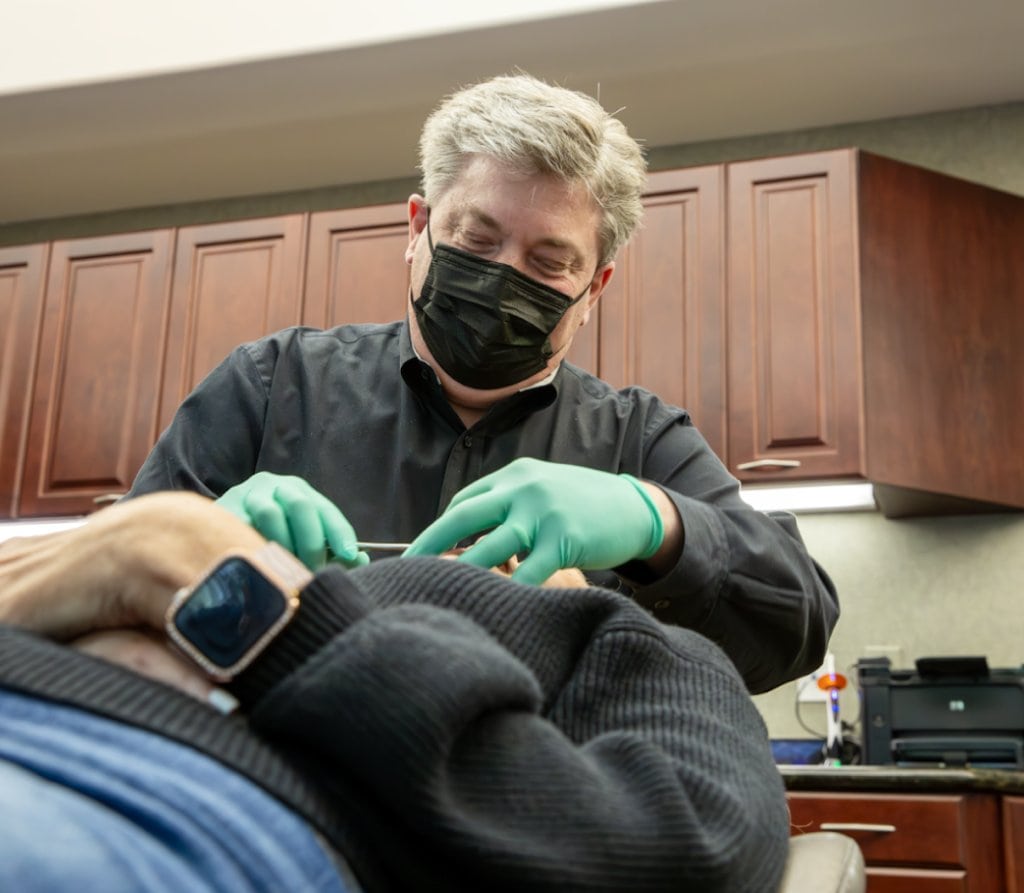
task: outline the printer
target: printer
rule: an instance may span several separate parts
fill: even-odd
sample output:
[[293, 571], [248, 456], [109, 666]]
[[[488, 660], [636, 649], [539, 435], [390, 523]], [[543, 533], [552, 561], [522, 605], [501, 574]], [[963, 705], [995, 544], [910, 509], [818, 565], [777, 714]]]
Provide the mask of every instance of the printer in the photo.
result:
[[893, 669], [887, 657], [859, 659], [856, 668], [861, 697], [862, 763], [878, 765], [971, 767], [1024, 769], [1024, 668], [990, 669], [985, 657], [933, 657], [917, 659], [914, 669]]

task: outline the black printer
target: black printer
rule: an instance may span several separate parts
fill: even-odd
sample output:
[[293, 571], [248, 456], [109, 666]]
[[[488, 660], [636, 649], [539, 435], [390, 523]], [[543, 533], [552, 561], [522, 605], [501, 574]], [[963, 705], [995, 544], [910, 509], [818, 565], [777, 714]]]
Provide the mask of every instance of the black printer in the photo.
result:
[[861, 658], [856, 667], [861, 696], [862, 763], [875, 765], [976, 767], [1024, 769], [1024, 667], [1013, 669], [990, 669], [985, 657], [934, 657], [917, 659], [915, 669], [892, 669], [889, 658]]

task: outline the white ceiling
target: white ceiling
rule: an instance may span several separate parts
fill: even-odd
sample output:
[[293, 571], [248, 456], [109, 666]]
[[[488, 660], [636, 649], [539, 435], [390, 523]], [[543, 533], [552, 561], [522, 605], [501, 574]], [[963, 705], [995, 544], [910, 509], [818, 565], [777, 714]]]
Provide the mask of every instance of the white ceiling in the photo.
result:
[[1024, 0], [693, 0], [668, 0], [491, 27], [131, 79], [0, 95], [0, 223], [415, 176], [415, 142], [423, 119], [439, 98], [461, 84], [517, 68], [599, 96], [606, 107], [618, 110], [632, 133], [652, 147], [1024, 100]]

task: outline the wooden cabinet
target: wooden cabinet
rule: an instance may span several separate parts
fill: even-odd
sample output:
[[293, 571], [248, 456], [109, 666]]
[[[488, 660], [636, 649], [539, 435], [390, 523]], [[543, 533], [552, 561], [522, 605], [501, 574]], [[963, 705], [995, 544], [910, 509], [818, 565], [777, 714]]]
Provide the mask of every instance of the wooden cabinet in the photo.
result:
[[[644, 225], [617, 259], [617, 271], [588, 325], [579, 331], [568, 358], [618, 387], [640, 384], [688, 411], [716, 452], [743, 481], [870, 480], [886, 515], [1024, 505], [1024, 467], [1018, 458], [1024, 438], [1024, 250], [1024, 199], [851, 149], [649, 174]], [[236, 345], [293, 324], [329, 327], [350, 322], [387, 322], [404, 316], [408, 306], [407, 206], [399, 203], [0, 250], [0, 516], [87, 512], [98, 494], [122, 492], [182, 399]]]
[[326, 329], [345, 323], [388, 322], [405, 317], [409, 299], [409, 269], [403, 259], [409, 236], [406, 204], [398, 203], [367, 208], [323, 212], [311, 214], [303, 323]]
[[166, 230], [53, 243], [42, 308], [42, 319], [20, 496], [17, 516], [77, 514], [92, 511], [94, 497], [126, 490], [154, 440], [169, 288], [172, 233]]
[[1001, 893], [1004, 889], [1004, 865], [999, 796], [985, 793], [930, 794], [789, 792], [788, 796], [793, 834], [832, 829], [851, 836], [861, 848], [867, 865], [868, 893]]
[[306, 215], [295, 215], [182, 228], [177, 234], [164, 375], [162, 379], [159, 417], [161, 430], [169, 424], [180, 402], [235, 346], [302, 321]]
[[933, 511], [942, 502], [961, 511], [968, 503], [1024, 507], [1024, 470], [1018, 456], [1024, 437], [1024, 414], [1010, 408], [1024, 407], [1024, 376], [1019, 345], [1024, 342], [1024, 199], [852, 149], [732, 164], [728, 166], [728, 246], [729, 466], [744, 481], [861, 478], [875, 482], [877, 499], [886, 515], [914, 514], [923, 504]]
[[8, 514], [20, 517], [89, 513], [100, 500], [125, 492], [159, 434], [185, 395], [237, 344], [302, 321], [306, 216], [300, 215], [54, 243], [42, 307], [43, 314], [19, 502]]
[[857, 339], [853, 174], [847, 153], [824, 153], [729, 165], [728, 171], [729, 293], [729, 385], [730, 467], [741, 479], [753, 481], [764, 475], [792, 479], [859, 475], [861, 468], [862, 391]]
[[1009, 893], [1024, 893], [1024, 796], [1006, 796], [1002, 798], [1003, 840], [1003, 847], [1005, 855], [1006, 875], [1005, 890]]
[[48, 249], [42, 245], [0, 249], [0, 518], [14, 517], [19, 495], [22, 464], [24, 460], [28, 413], [42, 307], [42, 290]]
[[648, 183], [643, 226], [618, 259], [615, 275], [597, 306], [597, 318], [581, 330], [570, 353], [570, 360], [596, 373], [615, 386], [640, 385], [658, 394], [664, 401], [687, 409], [715, 452], [725, 459], [726, 439], [725, 299], [723, 269], [724, 245], [724, 172], [721, 165], [650, 174]]

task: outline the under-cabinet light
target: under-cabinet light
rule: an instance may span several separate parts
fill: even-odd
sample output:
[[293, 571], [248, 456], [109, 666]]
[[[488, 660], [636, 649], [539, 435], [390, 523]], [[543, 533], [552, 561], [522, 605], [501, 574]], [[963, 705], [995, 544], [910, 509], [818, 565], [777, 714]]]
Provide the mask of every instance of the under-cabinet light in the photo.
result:
[[0, 542], [15, 537], [34, 536], [57, 532], [77, 527], [86, 521], [84, 517], [71, 518], [32, 519], [8, 522], [0, 522]]
[[842, 484], [796, 484], [788, 486], [745, 486], [741, 488], [741, 496], [748, 504], [762, 511], [783, 510], [799, 513], [843, 511], [864, 511], [877, 509], [871, 483], [846, 483]]

